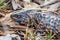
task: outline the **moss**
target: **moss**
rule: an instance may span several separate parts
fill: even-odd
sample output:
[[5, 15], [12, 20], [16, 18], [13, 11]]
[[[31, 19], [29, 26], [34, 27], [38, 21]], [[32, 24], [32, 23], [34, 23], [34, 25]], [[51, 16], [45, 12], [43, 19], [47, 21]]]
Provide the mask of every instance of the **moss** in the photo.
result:
[[1, 0], [0, 2], [0, 6], [3, 5], [3, 4], [5, 1], [6, 0]]
[[3, 5], [2, 8], [4, 10], [8, 7], [5, 5]]

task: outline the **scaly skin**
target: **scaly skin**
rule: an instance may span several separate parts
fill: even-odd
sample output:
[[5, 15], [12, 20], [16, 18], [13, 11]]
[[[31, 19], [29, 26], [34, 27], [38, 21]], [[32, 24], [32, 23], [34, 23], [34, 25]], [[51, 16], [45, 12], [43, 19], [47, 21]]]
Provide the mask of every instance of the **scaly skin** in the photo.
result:
[[[15, 20], [17, 22], [21, 24], [28, 24], [29, 20], [36, 20], [35, 21], [37, 25], [36, 26], [36, 27], [41, 24], [41, 22], [46, 25], [43, 26], [47, 27], [52, 26], [55, 32], [57, 26], [60, 25], [60, 15], [53, 14], [52, 12], [48, 12], [44, 13], [31, 10], [25, 11], [20, 12], [21, 10], [18, 12], [20, 13], [13, 13], [11, 16], [11, 18]], [[34, 21], [32, 21], [34, 24], [33, 24], [35, 27], [35, 23], [34, 22]], [[16, 12], [17, 12], [17, 11], [16, 10]]]

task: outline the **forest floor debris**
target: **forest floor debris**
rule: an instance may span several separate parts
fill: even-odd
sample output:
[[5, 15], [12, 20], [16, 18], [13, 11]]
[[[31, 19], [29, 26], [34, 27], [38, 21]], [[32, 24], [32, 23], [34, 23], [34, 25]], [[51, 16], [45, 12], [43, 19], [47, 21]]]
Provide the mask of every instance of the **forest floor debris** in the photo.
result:
[[[60, 20], [60, 0], [49, 0], [49, 1], [45, 0], [42, 1], [42, 0], [2, 0], [0, 1], [0, 34], [1, 36], [0, 36], [0, 40], [60, 40], [59, 36], [60, 37], [59, 33], [60, 33], [60, 23], [59, 23], [60, 21], [58, 22], [59, 24], [57, 27], [58, 30], [55, 32], [53, 31], [53, 29], [51, 28], [51, 26], [49, 26], [46, 28], [42, 26], [47, 26], [45, 24], [43, 24], [42, 23], [38, 25], [38, 23], [35, 23], [36, 22], [36, 20], [33, 20], [32, 21], [30, 20], [30, 22], [27, 24], [25, 23], [26, 25], [21, 25], [18, 22], [15, 22], [15, 20], [12, 20], [11, 15], [15, 13], [15, 14], [19, 14], [20, 15], [21, 14], [22, 16], [25, 11], [27, 11], [28, 14], [30, 12], [31, 14], [28, 15], [29, 16], [37, 11], [37, 12], [41, 12], [43, 14], [47, 12], [50, 12], [57, 15], [59, 15], [59, 18], [57, 17], [58, 19], [57, 20]], [[34, 12], [31, 13], [30, 11], [27, 10], [34, 10]], [[56, 17], [52, 17], [52, 20], [53, 18], [56, 18]], [[34, 26], [36, 26], [36, 29], [34, 28]], [[24, 24], [25, 20], [24, 20], [23, 24]], [[24, 12], [21, 14], [21, 12]], [[46, 17], [50, 15], [47, 15]], [[31, 26], [29, 26], [29, 23]], [[14, 17], [17, 16], [15, 15]], [[33, 23], [35, 24], [33, 25]], [[39, 29], [37, 29], [38, 27]], [[52, 32], [50, 32], [52, 30]], [[23, 20], [20, 20], [23, 21]], [[25, 17], [25, 15], [24, 16]], [[50, 17], [51, 17], [52, 15]], [[17, 20], [19, 19], [19, 18]], [[39, 19], [37, 18], [37, 19]], [[26, 26], [26, 25], [28, 25]], [[39, 29], [41, 29], [39, 30]], [[19, 13], [20, 13], [20, 14]], [[45, 15], [44, 15], [45, 16]], [[13, 17], [13, 16], [12, 16]], [[32, 17], [32, 16], [31, 16]], [[15, 18], [16, 19], [16, 18]], [[22, 19], [23, 19], [23, 18]], [[43, 19], [43, 18], [42, 18]], [[28, 20], [29, 21], [29, 20]], [[38, 22], [39, 22], [39, 21]], [[29, 26], [29, 27], [28, 26]], [[33, 26], [33, 27], [32, 26]], [[39, 28], [40, 27], [40, 28]], [[49, 27], [50, 27], [50, 28]], [[17, 37], [16, 37], [17, 36]]]

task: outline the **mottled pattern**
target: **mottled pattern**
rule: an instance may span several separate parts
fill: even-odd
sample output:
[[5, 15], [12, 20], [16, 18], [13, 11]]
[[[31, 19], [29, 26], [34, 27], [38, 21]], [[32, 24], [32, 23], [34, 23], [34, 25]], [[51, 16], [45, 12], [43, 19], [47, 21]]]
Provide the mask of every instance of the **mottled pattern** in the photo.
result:
[[38, 14], [37, 12], [37, 16], [36, 14], [37, 18], [39, 18], [45, 25], [46, 23], [46, 27], [52, 26], [54, 29], [55, 31], [56, 29], [56, 28], [59, 24], [60, 26], [60, 16], [52, 13], [50, 12], [46, 12], [48, 13], [44, 13]]
[[[27, 10], [29, 11], [24, 11], [20, 12], [19, 10], [19, 13], [13, 13], [11, 16], [12, 19], [15, 19], [15, 21], [21, 24], [29, 23], [27, 22], [30, 20], [31, 18], [31, 20], [35, 18], [37, 18], [34, 20], [37, 20], [39, 26], [39, 23], [43, 22], [44, 23], [46, 27], [52, 26], [55, 31], [56, 29], [56, 28], [59, 24], [60, 26], [60, 15], [54, 14], [52, 12], [48, 12], [44, 13], [31, 10]], [[17, 12], [17, 11], [16, 10], [16, 12]]]

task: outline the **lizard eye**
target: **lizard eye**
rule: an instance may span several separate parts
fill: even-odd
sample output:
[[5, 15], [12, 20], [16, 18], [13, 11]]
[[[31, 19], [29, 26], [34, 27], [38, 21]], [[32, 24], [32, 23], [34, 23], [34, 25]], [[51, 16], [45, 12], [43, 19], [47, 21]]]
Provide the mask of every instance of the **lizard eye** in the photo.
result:
[[11, 17], [13, 19], [17, 18], [19, 16], [16, 14], [12, 14]]

